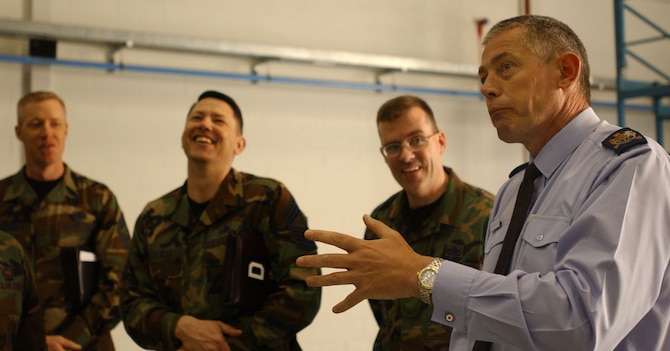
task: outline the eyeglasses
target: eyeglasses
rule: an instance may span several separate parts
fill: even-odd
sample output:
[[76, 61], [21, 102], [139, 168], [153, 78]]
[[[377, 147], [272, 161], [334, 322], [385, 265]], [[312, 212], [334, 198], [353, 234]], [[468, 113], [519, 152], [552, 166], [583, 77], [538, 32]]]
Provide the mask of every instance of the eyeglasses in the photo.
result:
[[380, 150], [383, 156], [387, 157], [395, 157], [399, 156], [402, 152], [403, 146], [406, 146], [410, 151], [415, 152], [421, 150], [427, 146], [428, 139], [433, 136], [439, 133], [439, 131], [435, 131], [434, 133], [428, 136], [415, 136], [410, 138], [402, 143], [398, 142], [390, 143], [382, 146]]

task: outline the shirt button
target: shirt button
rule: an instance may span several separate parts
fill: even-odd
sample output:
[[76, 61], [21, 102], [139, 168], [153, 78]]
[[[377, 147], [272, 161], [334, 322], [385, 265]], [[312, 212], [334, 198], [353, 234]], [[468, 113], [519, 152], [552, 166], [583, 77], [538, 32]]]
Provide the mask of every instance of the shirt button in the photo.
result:
[[541, 234], [537, 236], [536, 239], [538, 241], [539, 241], [543, 240], [544, 236], [544, 235]]
[[446, 313], [445, 320], [448, 322], [453, 322], [454, 318], [453, 314], [449, 313], [447, 315]]

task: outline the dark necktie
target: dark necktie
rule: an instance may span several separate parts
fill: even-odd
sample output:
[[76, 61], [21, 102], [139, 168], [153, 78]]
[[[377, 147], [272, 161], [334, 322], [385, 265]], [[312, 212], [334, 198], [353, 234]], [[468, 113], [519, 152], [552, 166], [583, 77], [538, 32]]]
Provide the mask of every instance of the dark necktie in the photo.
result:
[[[530, 163], [525, 172], [516, 200], [512, 216], [494, 272], [494, 273], [506, 275], [509, 271], [511, 261], [517, 241], [524, 224], [529, 208], [534, 190], [534, 181], [541, 173], [533, 163]], [[491, 349], [491, 343], [477, 340], [472, 351], [487, 351]]]

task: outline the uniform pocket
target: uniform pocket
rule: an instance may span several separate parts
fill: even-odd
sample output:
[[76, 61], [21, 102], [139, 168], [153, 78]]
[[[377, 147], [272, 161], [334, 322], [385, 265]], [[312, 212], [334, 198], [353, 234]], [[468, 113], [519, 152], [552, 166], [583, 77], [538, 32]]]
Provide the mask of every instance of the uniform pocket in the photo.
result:
[[523, 241], [521, 249], [523, 253], [518, 257], [517, 267], [522, 269], [525, 267], [532, 267], [533, 272], [538, 272], [544, 274], [553, 270], [556, 259], [557, 244], [563, 234], [569, 225], [569, 219], [565, 217], [532, 215], [530, 218], [522, 234]]
[[183, 249], [173, 249], [168, 252], [163, 252], [157, 257], [152, 257], [150, 252], [149, 265], [150, 275], [155, 287], [161, 290], [159, 295], [166, 299], [165, 303], [170, 306], [181, 306], [182, 286]]
[[54, 238], [58, 242], [60, 246], [71, 247], [88, 246], [88, 250], [94, 250], [95, 239], [90, 236], [96, 230], [97, 224], [96, 216], [91, 213], [86, 212], [73, 207], [72, 212], [67, 211], [55, 218], [57, 224], [58, 236]]
[[495, 219], [490, 223], [489, 234], [485, 240], [484, 251], [485, 255], [490, 254], [493, 249], [497, 247], [498, 252], [499, 251], [504, 240], [508, 226], [503, 224], [503, 222], [499, 219]]

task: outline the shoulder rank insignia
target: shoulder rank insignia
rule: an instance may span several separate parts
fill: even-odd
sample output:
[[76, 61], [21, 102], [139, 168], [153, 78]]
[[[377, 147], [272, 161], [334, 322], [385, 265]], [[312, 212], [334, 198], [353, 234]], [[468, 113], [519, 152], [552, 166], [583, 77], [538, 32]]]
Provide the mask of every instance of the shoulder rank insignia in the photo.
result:
[[618, 154], [620, 154], [624, 152], [630, 148], [636, 145], [646, 144], [647, 142], [646, 138], [638, 132], [629, 128], [622, 128], [613, 133], [604, 140], [602, 144], [605, 148], [609, 148], [613, 150]]

